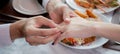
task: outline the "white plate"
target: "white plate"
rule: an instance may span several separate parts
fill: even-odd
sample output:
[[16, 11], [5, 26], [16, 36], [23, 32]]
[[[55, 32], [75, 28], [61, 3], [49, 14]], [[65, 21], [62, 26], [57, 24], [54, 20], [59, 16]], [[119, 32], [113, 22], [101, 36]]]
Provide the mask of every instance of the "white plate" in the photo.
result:
[[114, 41], [118, 44], [120, 44], [120, 42]]
[[[86, 9], [86, 8], [79, 6], [73, 1], [75, 0], [66, 0], [66, 2], [71, 8], [76, 9], [80, 11], [85, 11]], [[118, 8], [119, 6], [115, 7], [111, 8], [113, 7], [110, 8], [103, 8], [104, 11], [105, 9], [105, 12], [110, 12]], [[105, 13], [104, 12], [98, 9], [95, 9], [93, 10], [101, 13]], [[120, 0], [117, 1], [120, 2]]]
[[108, 42], [108, 39], [102, 38], [98, 38], [93, 42], [89, 44], [91, 45], [86, 46], [88, 45], [84, 46], [86, 45], [80, 46], [70, 46], [64, 43], [60, 42], [60, 44], [62, 44], [64, 46], [75, 49], [91, 49], [99, 47], [103, 45], [107, 42]]
[[46, 13], [46, 12], [43, 8], [38, 2], [37, 0], [13, 0], [12, 3], [14, 9], [19, 12], [23, 14], [30, 15], [36, 15]]
[[[101, 37], [97, 38], [95, 38], [97, 39], [88, 46], [70, 46], [61, 42], [59, 43], [67, 47], [77, 49], [91, 49], [99, 47], [103, 45], [107, 42], [108, 42], [108, 39]], [[107, 16], [102, 15], [101, 13], [95, 12], [94, 12], [97, 16], [105, 22], [110, 23], [109, 19], [108, 21], [106, 17]]]

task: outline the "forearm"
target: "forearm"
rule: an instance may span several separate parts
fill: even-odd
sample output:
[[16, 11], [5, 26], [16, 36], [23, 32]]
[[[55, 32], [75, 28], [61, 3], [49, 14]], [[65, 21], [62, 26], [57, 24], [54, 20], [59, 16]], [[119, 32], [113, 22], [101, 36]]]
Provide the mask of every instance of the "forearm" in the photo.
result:
[[96, 25], [95, 28], [96, 26], [96, 31], [99, 36], [102, 36], [112, 40], [120, 41], [120, 25], [113, 24], [109, 23], [97, 22], [96, 21]]
[[21, 31], [18, 30], [18, 26], [14, 25], [16, 24], [14, 23], [10, 25], [10, 37], [12, 41], [13, 41], [18, 38], [20, 38], [21, 34]]
[[15, 39], [24, 37], [25, 34], [23, 34], [24, 30], [23, 32], [24, 28], [24, 26], [26, 22], [26, 19], [22, 20], [21, 20], [11, 24], [10, 27], [10, 32], [11, 40], [14, 41]]

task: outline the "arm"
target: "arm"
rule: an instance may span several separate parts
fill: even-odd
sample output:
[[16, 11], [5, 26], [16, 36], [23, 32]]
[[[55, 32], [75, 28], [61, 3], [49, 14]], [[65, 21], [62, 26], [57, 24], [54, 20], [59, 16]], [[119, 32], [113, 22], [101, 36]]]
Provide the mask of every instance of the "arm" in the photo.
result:
[[102, 36], [108, 38], [112, 40], [120, 41], [120, 25], [108, 23], [98, 22], [96, 22], [95, 25], [96, 31], [99, 36]]
[[76, 37], [77, 39], [77, 37], [81, 38], [85, 38], [93, 36], [98, 36], [107, 38], [112, 40], [119, 41], [120, 41], [120, 25], [113, 24], [109, 23], [101, 22], [89, 21], [79, 17], [74, 17], [76, 18], [71, 18], [70, 21], [71, 21], [70, 24], [66, 25], [67, 24], [63, 24], [59, 25], [62, 27], [58, 27], [62, 32], [62, 34], [58, 39], [56, 42], [57, 42], [65, 38], [70, 37]]
[[[6, 46], [11, 44], [12, 42], [13, 41], [18, 38], [20, 38], [24, 37], [26, 40], [30, 45], [34, 45], [45, 44], [53, 40], [59, 35], [60, 35], [60, 33], [59, 29], [56, 28], [57, 24], [55, 23], [51, 20], [41, 16], [35, 16], [37, 17], [28, 18], [30, 19], [25, 19], [15, 22], [11, 24], [8, 24], [0, 25], [0, 47]], [[50, 28], [45, 29], [41, 28], [42, 26], [43, 25], [50, 27]]]

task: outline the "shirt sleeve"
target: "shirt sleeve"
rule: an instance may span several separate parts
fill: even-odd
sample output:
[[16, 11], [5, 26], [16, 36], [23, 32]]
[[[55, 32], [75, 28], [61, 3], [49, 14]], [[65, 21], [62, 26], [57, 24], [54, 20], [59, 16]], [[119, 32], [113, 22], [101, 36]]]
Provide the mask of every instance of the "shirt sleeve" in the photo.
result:
[[42, 4], [46, 11], [46, 7], [49, 1], [50, 0], [43, 0], [42, 3]]
[[10, 24], [3, 24], [1, 25], [0, 26], [0, 48], [3, 47], [10, 45], [12, 42], [10, 36], [10, 31], [9, 33], [10, 28]]

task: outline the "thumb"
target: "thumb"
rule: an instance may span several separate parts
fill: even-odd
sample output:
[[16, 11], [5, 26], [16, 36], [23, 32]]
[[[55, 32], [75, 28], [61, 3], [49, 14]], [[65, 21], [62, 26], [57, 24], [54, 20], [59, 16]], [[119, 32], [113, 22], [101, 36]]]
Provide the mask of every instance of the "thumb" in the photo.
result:
[[62, 21], [56, 13], [51, 11], [50, 13], [49, 11], [49, 15], [52, 20], [56, 23], [58, 24], [59, 23]]
[[69, 17], [70, 19], [70, 15], [69, 12], [65, 11], [63, 14], [63, 18], [64, 22], [69, 23], [70, 21]]

